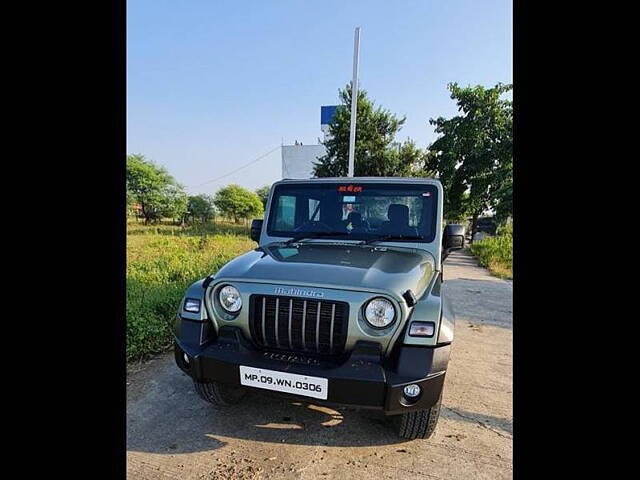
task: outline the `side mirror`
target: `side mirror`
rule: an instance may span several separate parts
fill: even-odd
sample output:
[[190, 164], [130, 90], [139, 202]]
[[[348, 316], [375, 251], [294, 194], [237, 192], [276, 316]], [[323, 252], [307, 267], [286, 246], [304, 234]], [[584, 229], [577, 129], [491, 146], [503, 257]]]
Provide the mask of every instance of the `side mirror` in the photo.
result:
[[464, 246], [464, 240], [465, 230], [463, 225], [457, 224], [450, 224], [445, 226], [442, 245], [443, 249], [443, 260], [453, 251], [462, 249]]
[[258, 243], [259, 243], [260, 239], [261, 232], [263, 224], [263, 219], [253, 219], [251, 224], [250, 235], [251, 239]]

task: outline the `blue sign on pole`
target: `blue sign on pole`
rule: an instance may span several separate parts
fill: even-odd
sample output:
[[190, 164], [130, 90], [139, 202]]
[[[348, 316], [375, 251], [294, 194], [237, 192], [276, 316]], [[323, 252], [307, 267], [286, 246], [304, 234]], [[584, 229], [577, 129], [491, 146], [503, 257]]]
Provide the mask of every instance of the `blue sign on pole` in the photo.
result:
[[330, 124], [332, 120], [335, 115], [338, 106], [334, 105], [335, 106], [321, 106], [321, 125], [326, 125]]

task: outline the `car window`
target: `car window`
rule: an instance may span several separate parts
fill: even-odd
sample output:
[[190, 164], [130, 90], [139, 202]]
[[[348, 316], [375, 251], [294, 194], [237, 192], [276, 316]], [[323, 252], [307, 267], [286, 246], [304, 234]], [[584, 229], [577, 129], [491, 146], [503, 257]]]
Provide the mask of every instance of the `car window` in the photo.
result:
[[278, 198], [275, 228], [278, 230], [290, 230], [294, 228], [295, 218], [296, 197], [284, 195], [280, 195]]
[[308, 201], [308, 219], [314, 221], [320, 221], [320, 209], [319, 211], [320, 200], [310, 198]]
[[379, 236], [413, 237], [412, 240], [431, 242], [435, 236], [435, 228], [437, 197], [437, 188], [430, 184], [371, 184], [343, 185], [332, 183], [311, 182], [303, 183], [280, 184], [276, 186], [273, 193], [272, 210], [269, 215], [267, 233], [271, 236], [298, 236], [308, 233], [332, 234], [337, 238], [345, 238], [345, 234], [352, 238], [369, 239]]

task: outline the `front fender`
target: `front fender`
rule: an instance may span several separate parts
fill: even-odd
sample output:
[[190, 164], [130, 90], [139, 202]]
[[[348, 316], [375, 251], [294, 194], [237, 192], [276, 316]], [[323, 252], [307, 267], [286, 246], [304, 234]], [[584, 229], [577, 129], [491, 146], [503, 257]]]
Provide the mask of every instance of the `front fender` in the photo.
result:
[[[179, 314], [184, 318], [196, 321], [206, 321], [208, 318], [204, 302], [205, 289], [203, 287], [203, 283], [206, 279], [202, 279], [189, 286], [179, 306]], [[200, 313], [196, 313], [188, 312], [183, 310], [184, 302], [186, 298], [200, 299], [201, 303]]]
[[[202, 285], [205, 279], [202, 279], [190, 285], [181, 300], [176, 313], [172, 326], [172, 330], [177, 339], [180, 337], [180, 331], [183, 318], [193, 322], [204, 322], [208, 319], [205, 306], [204, 305], [204, 296], [205, 290]], [[186, 298], [193, 298], [201, 300], [201, 308], [199, 313], [195, 313], [184, 311], [183, 309]]]
[[[174, 320], [173, 331], [176, 341], [183, 345], [195, 348], [205, 344], [216, 336], [216, 332], [214, 322], [210, 322], [207, 313], [204, 303], [204, 298], [206, 290], [203, 286], [203, 282], [207, 279], [201, 279], [188, 287], [181, 301], [176, 315]], [[199, 313], [188, 312], [182, 309], [186, 298], [192, 298], [201, 300], [201, 308]]]
[[442, 316], [440, 324], [440, 328], [438, 334], [438, 343], [452, 343], [454, 338], [455, 316], [452, 304], [447, 297], [443, 297]]
[[[405, 329], [403, 343], [409, 345], [433, 346], [452, 343], [454, 336], [455, 315], [450, 300], [442, 294], [441, 286], [442, 284], [441, 276], [437, 275], [430, 289], [420, 300], [412, 310], [407, 322]], [[436, 327], [433, 337], [411, 337], [409, 334], [409, 326], [412, 321], [426, 321], [434, 322]]]

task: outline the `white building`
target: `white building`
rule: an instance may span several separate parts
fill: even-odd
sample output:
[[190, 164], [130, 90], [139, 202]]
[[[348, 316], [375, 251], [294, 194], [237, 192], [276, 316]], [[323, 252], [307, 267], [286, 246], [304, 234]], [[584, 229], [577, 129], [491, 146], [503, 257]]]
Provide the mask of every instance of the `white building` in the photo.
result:
[[[281, 150], [282, 152], [282, 178], [286, 179], [303, 178], [312, 178], [314, 164], [321, 157], [326, 154], [326, 150], [323, 144], [308, 145], [296, 144], [292, 145], [283, 145]], [[329, 136], [329, 124], [335, 114], [337, 106], [321, 106], [321, 131], [323, 132], [325, 141]]]

